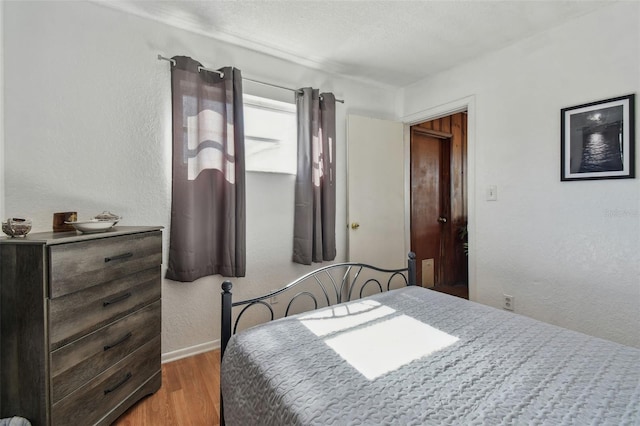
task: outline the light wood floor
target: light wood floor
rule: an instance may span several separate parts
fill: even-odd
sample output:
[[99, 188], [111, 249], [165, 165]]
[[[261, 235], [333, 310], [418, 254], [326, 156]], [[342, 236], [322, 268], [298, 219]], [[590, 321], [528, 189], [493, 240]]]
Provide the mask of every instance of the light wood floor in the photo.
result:
[[210, 426], [219, 425], [219, 394], [220, 352], [217, 350], [204, 353], [162, 365], [162, 387], [154, 394], [141, 400], [121, 416], [113, 425], [118, 426]]

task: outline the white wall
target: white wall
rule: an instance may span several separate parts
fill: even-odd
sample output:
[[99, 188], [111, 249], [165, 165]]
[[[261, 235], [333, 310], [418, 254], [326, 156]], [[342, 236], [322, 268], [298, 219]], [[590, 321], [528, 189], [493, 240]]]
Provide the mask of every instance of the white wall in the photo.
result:
[[[472, 248], [476, 253], [476, 289], [479, 302], [499, 306], [502, 293], [515, 295], [516, 312], [617, 341], [640, 346], [640, 183], [640, 179], [560, 183], [559, 178], [559, 108], [634, 92], [640, 95], [639, 3], [617, 4], [474, 62], [441, 74], [405, 90], [403, 103], [392, 91], [341, 78], [85, 2], [2, 2], [3, 8], [5, 156], [0, 160], [0, 212], [7, 216], [27, 215], [34, 219], [35, 231], [50, 229], [53, 211], [77, 210], [83, 218], [107, 209], [124, 215], [123, 225], [170, 225], [170, 94], [168, 62], [156, 61], [156, 54], [191, 56], [211, 68], [234, 65], [246, 76], [290, 87], [313, 86], [334, 92], [347, 103], [338, 107], [338, 225], [345, 216], [345, 114], [350, 113], [392, 119], [398, 104], [408, 117], [475, 94], [475, 182], [477, 186]], [[291, 175], [247, 174], [248, 271], [245, 279], [233, 279], [239, 297], [260, 293], [306, 269], [290, 262], [293, 185]], [[186, 284], [163, 280], [163, 351], [165, 358], [212, 347], [218, 339], [220, 276]], [[246, 82], [244, 92], [289, 101], [292, 94]], [[498, 185], [499, 202], [484, 202], [484, 188], [490, 184]], [[338, 260], [345, 257], [346, 229], [338, 226]], [[1, 197], [3, 175], [5, 194]]]
[[4, 142], [4, 2], [0, 2], [0, 219], [5, 220], [5, 210], [4, 206], [5, 202], [5, 183], [4, 172], [5, 168], [4, 163], [5, 163]]
[[[479, 302], [500, 307], [503, 292], [514, 296], [516, 312], [590, 334], [640, 347], [640, 179], [560, 182], [560, 108], [568, 107], [636, 92], [636, 169], [640, 168], [639, 108], [640, 82], [640, 2], [614, 4], [476, 61], [442, 73], [404, 90], [404, 116], [409, 117], [465, 97], [475, 97], [474, 157], [475, 175], [470, 178], [475, 184], [474, 217], [470, 218], [473, 236], [471, 250], [475, 252], [475, 294]], [[498, 185], [498, 202], [486, 202], [484, 193], [488, 185]]]
[[[34, 221], [34, 231], [51, 229], [52, 212], [75, 210], [82, 219], [108, 209], [124, 216], [123, 225], [165, 225], [165, 257], [167, 252], [170, 211], [171, 164], [170, 75], [168, 62], [156, 60], [157, 54], [190, 56], [211, 68], [232, 65], [242, 70], [244, 76], [290, 87], [312, 86], [333, 92], [347, 103], [337, 106], [338, 157], [337, 216], [338, 260], [345, 260], [346, 228], [341, 225], [346, 215], [345, 117], [348, 112], [393, 119], [397, 104], [397, 93], [303, 67], [151, 21], [127, 15], [91, 2], [4, 2], [5, 46], [6, 215], [29, 215]], [[260, 294], [290, 280], [308, 268], [291, 263], [293, 208], [293, 176], [247, 173], [247, 278], [233, 280], [238, 297]], [[220, 276], [213, 276], [190, 283], [179, 283], [163, 280], [163, 354], [166, 359], [215, 346], [219, 335]], [[292, 101], [292, 93], [246, 82], [245, 93]]]

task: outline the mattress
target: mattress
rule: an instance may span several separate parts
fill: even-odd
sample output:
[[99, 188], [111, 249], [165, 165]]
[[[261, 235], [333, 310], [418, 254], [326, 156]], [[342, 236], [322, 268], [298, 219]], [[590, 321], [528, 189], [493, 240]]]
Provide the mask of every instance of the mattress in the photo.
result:
[[554, 425], [640, 425], [640, 350], [537, 321], [530, 318], [418, 287], [407, 287], [367, 298], [282, 319], [248, 329], [233, 336], [228, 345], [221, 364], [221, 386], [227, 425], [510, 425], [519, 424]]

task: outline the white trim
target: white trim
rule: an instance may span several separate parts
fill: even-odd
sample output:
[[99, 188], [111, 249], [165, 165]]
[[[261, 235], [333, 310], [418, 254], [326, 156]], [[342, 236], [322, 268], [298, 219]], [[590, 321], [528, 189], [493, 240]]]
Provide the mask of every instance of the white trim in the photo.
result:
[[455, 114], [462, 111], [469, 110], [469, 106], [473, 104], [475, 109], [475, 94], [467, 97], [452, 101], [447, 103], [414, 113], [404, 117], [402, 120], [405, 125], [414, 125], [426, 121], [428, 121]]
[[467, 110], [467, 160], [468, 214], [468, 231], [469, 253], [468, 257], [469, 279], [469, 300], [477, 300], [476, 265], [476, 215], [475, 211], [476, 189], [476, 155], [478, 144], [476, 137], [475, 119], [476, 113], [475, 94], [464, 98], [411, 114], [402, 118], [404, 125], [405, 180], [405, 231], [406, 251], [410, 250], [410, 130], [410, 126], [416, 124], [454, 114]]
[[213, 341], [207, 342], [193, 346], [162, 354], [161, 357], [161, 362], [162, 364], [174, 361], [214, 350], [220, 349], [221, 343], [219, 339]]
[[265, 97], [258, 96], [246, 94], [243, 94], [243, 104], [247, 104], [256, 107], [283, 112], [290, 113], [295, 115], [297, 109], [295, 102], [284, 102]]

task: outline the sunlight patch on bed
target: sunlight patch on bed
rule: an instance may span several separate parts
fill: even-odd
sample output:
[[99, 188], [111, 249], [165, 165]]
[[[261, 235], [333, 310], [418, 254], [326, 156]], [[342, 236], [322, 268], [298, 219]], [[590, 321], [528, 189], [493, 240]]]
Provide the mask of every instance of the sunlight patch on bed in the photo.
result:
[[374, 301], [361, 301], [350, 304], [341, 305], [302, 316], [300, 320], [306, 327], [319, 337], [325, 337], [325, 343], [367, 379], [372, 380], [397, 369], [413, 361], [443, 349], [457, 342], [458, 338], [435, 328], [404, 314], [398, 315], [394, 309]]
[[326, 343], [345, 360], [368, 379], [373, 380], [385, 374], [395, 370], [413, 361], [431, 354], [455, 343], [459, 339], [406, 315], [401, 315], [372, 325], [339, 334], [338, 336], [326, 339]]

